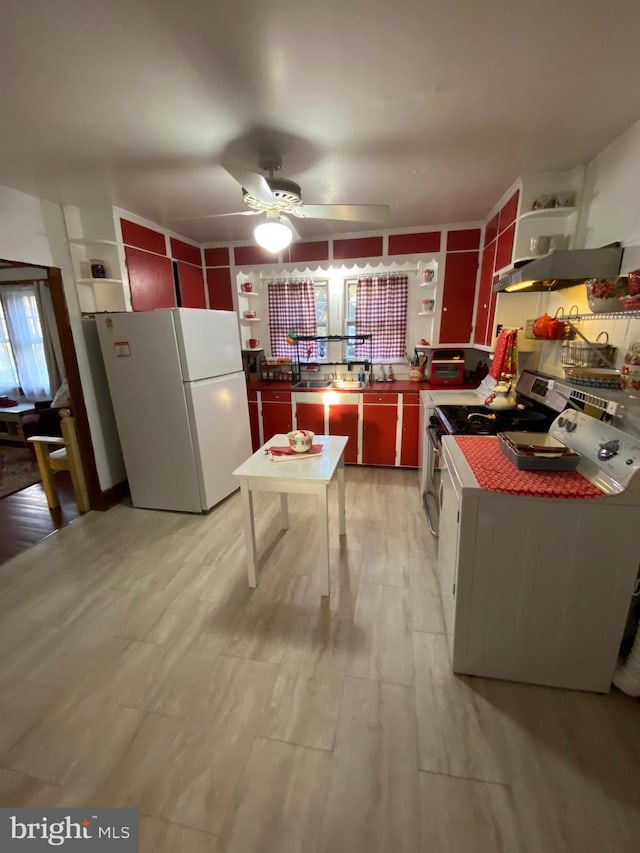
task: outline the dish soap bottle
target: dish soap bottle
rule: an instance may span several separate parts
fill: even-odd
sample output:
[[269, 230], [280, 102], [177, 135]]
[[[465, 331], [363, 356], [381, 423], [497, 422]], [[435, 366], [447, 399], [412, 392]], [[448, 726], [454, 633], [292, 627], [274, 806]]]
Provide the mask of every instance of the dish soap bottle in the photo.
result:
[[391, 382], [395, 381], [395, 377], [393, 372], [392, 365], [389, 365], [389, 366], [387, 374], [387, 381]]

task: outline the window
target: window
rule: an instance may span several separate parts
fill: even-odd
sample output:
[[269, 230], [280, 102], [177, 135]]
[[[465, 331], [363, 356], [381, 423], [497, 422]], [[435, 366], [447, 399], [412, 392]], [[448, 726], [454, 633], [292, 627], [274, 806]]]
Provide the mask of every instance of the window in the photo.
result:
[[4, 376], [11, 367], [6, 352], [10, 351], [14, 371], [17, 376], [17, 382], [12, 382], [12, 387], [20, 386], [25, 396], [32, 400], [47, 399], [51, 392], [50, 382], [35, 285], [3, 285], [0, 291], [0, 301], [2, 305], [2, 353], [3, 359], [0, 370]]
[[13, 353], [9, 338], [7, 326], [2, 304], [0, 301], [0, 394], [9, 394], [13, 393], [19, 384]]
[[408, 278], [406, 274], [393, 274], [349, 279], [337, 277], [327, 281], [277, 279], [268, 283], [268, 297], [271, 352], [274, 357], [293, 357], [292, 347], [287, 341], [288, 334], [295, 331], [298, 335], [339, 336], [372, 335], [372, 340], [360, 345], [356, 341], [307, 343], [299, 345], [298, 350], [301, 361], [327, 359], [335, 361], [372, 359], [382, 361], [404, 359], [406, 348]]
[[[327, 281], [315, 282], [314, 287], [316, 327], [316, 334], [320, 336], [329, 336], [329, 290]], [[318, 342], [317, 351], [317, 358], [321, 359], [327, 357], [327, 347], [326, 342]]]
[[[288, 336], [293, 332], [300, 336], [315, 336], [318, 332], [315, 286], [312, 280], [275, 280], [268, 283], [268, 308], [271, 352], [273, 357], [292, 357], [292, 348], [288, 341]], [[305, 359], [317, 357], [317, 350], [315, 342], [308, 342], [300, 353]]]
[[[357, 284], [357, 280], [349, 280], [345, 282], [344, 331], [344, 335], [356, 335], [356, 330], [355, 320], [356, 318], [356, 304]], [[352, 360], [356, 358], [356, 348], [355, 341], [347, 341], [345, 344], [345, 356], [347, 360]]]
[[379, 361], [400, 359], [404, 357], [406, 349], [407, 304], [408, 294], [408, 276], [404, 274], [372, 276], [358, 279], [356, 288], [355, 307], [355, 334], [372, 334], [371, 344], [355, 344], [356, 357], [367, 357], [370, 351], [372, 360]]

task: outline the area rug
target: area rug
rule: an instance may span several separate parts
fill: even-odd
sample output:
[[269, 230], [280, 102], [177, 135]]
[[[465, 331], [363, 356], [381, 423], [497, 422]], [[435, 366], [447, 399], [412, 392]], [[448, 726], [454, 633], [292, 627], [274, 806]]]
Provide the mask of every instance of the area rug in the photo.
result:
[[39, 469], [30, 448], [7, 445], [0, 445], [0, 498], [4, 497], [40, 481]]

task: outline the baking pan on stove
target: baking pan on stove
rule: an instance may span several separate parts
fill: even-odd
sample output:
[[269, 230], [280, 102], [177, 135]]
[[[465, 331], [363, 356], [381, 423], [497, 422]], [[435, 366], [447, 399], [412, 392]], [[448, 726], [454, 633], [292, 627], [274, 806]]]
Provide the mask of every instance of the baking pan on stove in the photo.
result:
[[498, 432], [499, 448], [518, 469], [536, 471], [574, 471], [582, 457], [561, 441], [550, 435], [530, 432]]

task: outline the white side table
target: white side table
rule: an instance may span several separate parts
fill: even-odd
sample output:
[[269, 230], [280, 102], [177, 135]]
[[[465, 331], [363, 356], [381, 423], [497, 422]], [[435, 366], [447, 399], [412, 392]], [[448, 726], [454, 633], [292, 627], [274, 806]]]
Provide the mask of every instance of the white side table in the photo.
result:
[[323, 571], [321, 589], [321, 594], [328, 596], [330, 592], [328, 510], [328, 490], [331, 481], [337, 473], [339, 510], [339, 531], [342, 536], [346, 533], [345, 514], [344, 451], [349, 438], [345, 436], [315, 435], [314, 443], [323, 444], [323, 453], [317, 457], [273, 462], [265, 451], [270, 445], [287, 446], [287, 435], [279, 434], [274, 436], [232, 473], [240, 480], [244, 512], [244, 532], [247, 555], [248, 583], [254, 589], [257, 585], [257, 556], [252, 491], [280, 492], [280, 501], [282, 529], [289, 529], [287, 493], [308, 493], [317, 495], [319, 506], [319, 523], [321, 527], [321, 546], [320, 563]]

